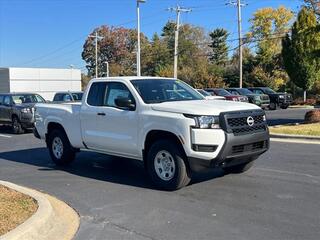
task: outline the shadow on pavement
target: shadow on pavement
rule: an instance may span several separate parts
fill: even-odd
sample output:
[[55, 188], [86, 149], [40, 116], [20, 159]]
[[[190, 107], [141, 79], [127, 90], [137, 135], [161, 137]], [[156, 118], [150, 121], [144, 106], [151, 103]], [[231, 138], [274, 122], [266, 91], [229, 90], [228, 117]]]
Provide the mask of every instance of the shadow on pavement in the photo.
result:
[[[141, 161], [129, 159], [114, 157], [109, 156], [97, 153], [83, 152], [78, 153], [74, 162], [69, 167], [58, 167], [52, 163], [48, 152], [46, 148], [35, 148], [31, 149], [4, 152], [0, 152], [0, 159], [21, 163], [37, 166], [39, 171], [64, 171], [78, 176], [114, 183], [150, 189], [156, 189], [151, 183]], [[194, 174], [193, 184], [214, 179], [223, 176], [223, 171], [218, 169], [200, 173]]]
[[272, 120], [267, 120], [269, 126], [282, 125], [286, 124], [301, 123], [305, 121], [302, 119], [270, 119]]

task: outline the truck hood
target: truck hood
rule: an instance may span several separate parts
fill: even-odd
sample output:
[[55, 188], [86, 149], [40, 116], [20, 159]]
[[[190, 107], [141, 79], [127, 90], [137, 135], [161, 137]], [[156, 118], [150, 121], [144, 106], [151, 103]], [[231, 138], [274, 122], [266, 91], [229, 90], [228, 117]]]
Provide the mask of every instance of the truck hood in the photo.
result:
[[20, 109], [27, 108], [33, 108], [34, 107], [36, 103], [23, 103], [19, 104], [15, 104], [15, 107]]
[[171, 102], [167, 102], [156, 104], [151, 104], [151, 108], [156, 111], [169, 112], [185, 114], [196, 115], [218, 115], [222, 112], [238, 111], [251, 110], [256, 110], [261, 109], [255, 105], [247, 103], [240, 102], [224, 101], [219, 101], [197, 100], [192, 101], [185, 101]]

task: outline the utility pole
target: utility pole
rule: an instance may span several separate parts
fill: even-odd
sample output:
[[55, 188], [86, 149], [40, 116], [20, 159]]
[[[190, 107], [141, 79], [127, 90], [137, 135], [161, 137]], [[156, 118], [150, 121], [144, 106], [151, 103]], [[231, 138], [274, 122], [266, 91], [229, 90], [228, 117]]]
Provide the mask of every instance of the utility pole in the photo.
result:
[[108, 78], [109, 76], [109, 62], [107, 61], [105, 61], [106, 67], [107, 72], [106, 73]]
[[167, 9], [170, 11], [175, 11], [176, 13], [176, 22], [175, 39], [174, 56], [174, 78], [177, 78], [178, 68], [178, 40], [179, 36], [180, 20], [180, 16], [181, 12], [184, 13], [188, 13], [192, 11], [192, 9], [188, 8], [184, 8], [177, 5], [177, 7], [171, 7]]
[[95, 76], [97, 79], [98, 75], [98, 40], [100, 40], [104, 38], [100, 36], [98, 36], [98, 32], [96, 30], [95, 35], [89, 35], [89, 37], [94, 38], [95, 38]]
[[238, 14], [238, 29], [239, 47], [239, 83], [239, 87], [242, 88], [243, 86], [243, 52], [242, 33], [242, 21], [241, 8], [245, 6], [245, 4], [241, 3], [241, 0], [237, 0], [236, 2], [231, 1], [227, 4], [237, 6], [238, 11], [237, 16]]
[[137, 32], [137, 63], [137, 76], [141, 76], [141, 58], [140, 35], [140, 3], [144, 3], [147, 1], [145, 0], [137, 0]]

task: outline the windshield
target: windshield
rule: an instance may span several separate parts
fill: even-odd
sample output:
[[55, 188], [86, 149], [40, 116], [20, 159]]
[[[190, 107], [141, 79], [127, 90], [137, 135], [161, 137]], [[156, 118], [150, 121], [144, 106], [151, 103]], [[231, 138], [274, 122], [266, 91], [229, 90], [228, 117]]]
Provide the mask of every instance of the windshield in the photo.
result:
[[212, 96], [212, 95], [204, 90], [200, 89], [197, 89], [198, 92], [204, 96]]
[[203, 100], [205, 98], [194, 89], [185, 83], [179, 80], [159, 79], [147, 79], [145, 80], [132, 80], [131, 82], [142, 98], [144, 102], [148, 104], [155, 103], [167, 102], [176, 101], [199, 100]]
[[238, 89], [238, 92], [242, 95], [247, 95], [252, 94], [254, 93], [249, 90], [244, 88], [240, 89]]
[[276, 92], [272, 90], [273, 89], [267, 88], [263, 88], [264, 92], [268, 94], [273, 94]]
[[17, 104], [36, 103], [42, 103], [46, 101], [39, 95], [35, 94], [20, 94], [18, 95], [13, 95], [12, 98], [14, 103]]
[[72, 94], [74, 101], [81, 101], [83, 96], [83, 93], [72, 93]]
[[217, 95], [222, 96], [227, 96], [232, 94], [224, 89], [216, 89], [215, 92]]

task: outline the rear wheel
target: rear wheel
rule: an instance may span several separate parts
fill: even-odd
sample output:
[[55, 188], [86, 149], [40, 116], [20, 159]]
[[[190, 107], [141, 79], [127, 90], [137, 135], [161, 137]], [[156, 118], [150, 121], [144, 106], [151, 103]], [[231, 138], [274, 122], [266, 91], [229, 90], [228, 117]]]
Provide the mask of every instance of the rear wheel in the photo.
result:
[[159, 140], [152, 145], [148, 153], [147, 158], [147, 169], [150, 177], [156, 186], [162, 189], [169, 190], [176, 190], [188, 185], [191, 180], [189, 170], [186, 164], [186, 159], [185, 155], [183, 151], [179, 145], [173, 141], [167, 140]]
[[286, 104], [285, 105], [281, 105], [281, 109], [286, 109], [290, 106]]
[[277, 104], [273, 102], [271, 102], [269, 106], [269, 109], [272, 110], [276, 110], [277, 108]]
[[15, 134], [20, 134], [24, 133], [24, 129], [23, 129], [21, 124], [18, 118], [19, 117], [14, 116], [12, 119], [12, 132]]
[[48, 139], [48, 143], [47, 143], [50, 155], [52, 160], [56, 165], [60, 166], [64, 166], [69, 164], [74, 160], [75, 156], [75, 151], [71, 145], [64, 131], [60, 129], [54, 129], [49, 135]]
[[236, 173], [234, 174], [241, 173], [248, 171], [253, 165], [253, 161], [251, 162], [242, 164], [234, 166], [229, 167], [225, 167], [224, 169], [225, 173], [229, 174], [232, 173]]

